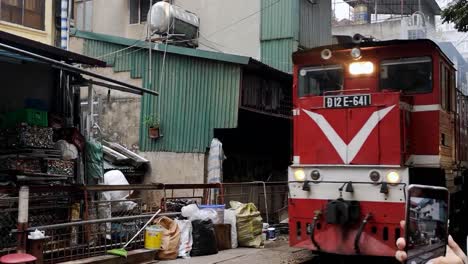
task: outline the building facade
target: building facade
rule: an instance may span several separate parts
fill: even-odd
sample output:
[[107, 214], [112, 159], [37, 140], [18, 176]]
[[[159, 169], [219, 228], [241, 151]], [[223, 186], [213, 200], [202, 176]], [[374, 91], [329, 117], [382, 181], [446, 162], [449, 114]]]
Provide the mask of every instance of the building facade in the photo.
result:
[[[299, 49], [322, 45], [331, 44], [331, 0], [236, 0], [171, 0], [172, 4], [179, 6], [188, 11], [196, 14], [200, 19], [199, 49], [228, 53], [255, 58], [280, 70], [288, 72], [292, 72], [291, 54]], [[135, 39], [144, 40], [147, 34], [146, 23], [150, 0], [113, 0], [111, 9], [108, 0], [75, 0], [74, 11], [75, 25], [78, 30], [88, 31]]]
[[[72, 50], [106, 61], [109, 67], [105, 69], [96, 69], [97, 73], [119, 80], [148, 88], [160, 92], [158, 97], [142, 96], [133, 96], [116, 91], [109, 92], [107, 88], [95, 86], [93, 95], [98, 116], [93, 122], [99, 126], [99, 135], [102, 139], [119, 143], [147, 158], [151, 163], [151, 170], [145, 182], [184, 183], [203, 183], [206, 175], [207, 152], [213, 138], [222, 139], [230, 164], [248, 163], [254, 172], [265, 171], [265, 173], [253, 175], [251, 181], [275, 171], [285, 171], [290, 162], [289, 119], [292, 107], [290, 98], [292, 83], [291, 76], [248, 57], [160, 44], [154, 44], [152, 58], [152, 75], [148, 70], [148, 51], [147, 42], [101, 34], [81, 31], [73, 31], [71, 44]], [[154, 115], [158, 115], [161, 136], [157, 139], [150, 139], [145, 119]], [[239, 166], [232, 166], [230, 173], [234, 177], [247, 175], [234, 170]], [[243, 155], [240, 151], [247, 151], [249, 155]], [[82, 99], [86, 98], [87, 94], [82, 94]]]
[[[468, 69], [466, 61], [468, 57], [468, 34], [457, 32], [451, 24], [443, 24], [440, 19], [441, 7], [437, 4], [444, 4], [443, 1], [428, 0], [419, 2], [412, 0], [397, 1], [395, 0], [387, 0], [383, 1], [371, 0], [365, 5], [346, 1], [341, 4], [349, 4], [350, 12], [350, 19], [343, 19], [339, 20], [335, 18], [333, 22], [332, 33], [337, 36], [351, 36], [359, 34], [379, 40], [404, 39], [414, 39], [425, 38], [430, 39], [436, 42], [453, 63], [457, 71], [457, 87], [463, 94], [468, 95]], [[399, 9], [395, 9], [395, 4], [400, 7]]]
[[57, 1], [55, 0], [36, 0], [32, 1], [26, 0], [5, 0], [0, 3], [1, 16], [0, 17], [0, 30], [29, 39], [44, 43], [50, 45], [55, 45], [56, 41], [56, 14], [55, 9], [57, 5]]

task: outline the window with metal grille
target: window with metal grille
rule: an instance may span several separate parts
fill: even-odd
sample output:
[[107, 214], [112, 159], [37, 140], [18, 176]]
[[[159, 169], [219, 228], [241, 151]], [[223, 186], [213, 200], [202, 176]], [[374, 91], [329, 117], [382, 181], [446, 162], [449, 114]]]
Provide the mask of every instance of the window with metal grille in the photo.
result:
[[[130, 18], [130, 24], [137, 24], [142, 23], [147, 21], [147, 18], [149, 10], [150, 4], [150, 0], [129, 0]], [[153, 0], [153, 5], [161, 0]]]
[[0, 19], [4, 21], [40, 30], [45, 30], [45, 0], [0, 0]]

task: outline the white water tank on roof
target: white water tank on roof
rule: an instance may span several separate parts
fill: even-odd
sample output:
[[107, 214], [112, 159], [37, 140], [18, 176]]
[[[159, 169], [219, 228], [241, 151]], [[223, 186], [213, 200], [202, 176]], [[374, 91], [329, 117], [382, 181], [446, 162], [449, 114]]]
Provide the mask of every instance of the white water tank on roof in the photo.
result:
[[151, 13], [151, 18], [150, 29], [154, 32], [161, 35], [165, 35], [169, 32], [169, 35], [178, 35], [176, 39], [194, 40], [198, 38], [199, 23], [199, 18], [194, 14], [179, 7], [163, 1], [161, 1], [153, 5], [150, 11]]

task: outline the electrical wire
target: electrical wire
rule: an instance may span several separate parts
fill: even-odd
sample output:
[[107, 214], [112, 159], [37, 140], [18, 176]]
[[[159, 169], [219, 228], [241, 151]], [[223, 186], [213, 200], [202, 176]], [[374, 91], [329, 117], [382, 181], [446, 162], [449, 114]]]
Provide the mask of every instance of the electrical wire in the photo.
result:
[[233, 26], [236, 25], [245, 20], [275, 5], [282, 1], [283, 0], [278, 0], [266, 6], [255, 12], [250, 14], [247, 16], [242, 18], [237, 21], [230, 24], [224, 27], [209, 34], [208, 33], [208, 37], [210, 37]]
[[102, 55], [101, 55], [95, 58], [101, 59], [99, 58], [104, 58], [114, 54], [122, 52], [128, 49], [130, 49], [138, 45], [138, 44], [142, 44], [141, 42], [145, 43], [146, 42], [142, 42], [147, 38], [143, 39], [136, 40], [133, 44], [132, 44], [129, 46], [112, 52]]
[[[210, 40], [208, 38], [233, 26], [238, 24], [243, 21], [279, 3], [279, 2], [283, 0], [278, 0], [264, 7], [259, 10], [244, 17], [222, 28], [211, 33], [206, 37], [200, 34], [201, 37], [207, 41], [218, 46], [225, 48], [228, 48], [223, 45]], [[126, 50], [134, 47], [138, 45], [143, 41], [146, 40], [146, 37], [137, 40], [129, 46], [122, 49], [98, 56], [97, 58], [104, 58], [114, 54], [119, 53]], [[220, 52], [221, 52], [225, 53], [219, 49], [206, 44], [207, 43], [200, 43], [207, 47]], [[148, 30], [143, 30], [143, 34], [144, 33]], [[146, 24], [145, 28], [149, 25], [147, 24]]]

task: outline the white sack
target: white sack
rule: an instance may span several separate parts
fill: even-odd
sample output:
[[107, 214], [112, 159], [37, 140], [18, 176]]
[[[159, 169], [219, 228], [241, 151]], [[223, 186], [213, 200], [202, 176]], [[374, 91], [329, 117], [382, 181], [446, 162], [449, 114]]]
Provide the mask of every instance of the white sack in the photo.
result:
[[231, 245], [233, 249], [238, 247], [237, 235], [236, 218], [236, 213], [234, 209], [226, 209], [224, 212], [224, 223], [226, 224], [230, 224], [231, 226]]
[[180, 230], [180, 235], [181, 235], [179, 248], [178, 252], [178, 256], [181, 257], [185, 259], [190, 258], [190, 253], [192, 249], [193, 240], [192, 233], [192, 226], [191, 221], [187, 220], [176, 220]]

